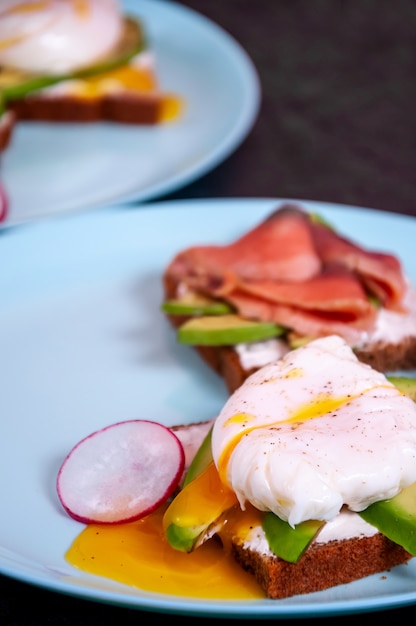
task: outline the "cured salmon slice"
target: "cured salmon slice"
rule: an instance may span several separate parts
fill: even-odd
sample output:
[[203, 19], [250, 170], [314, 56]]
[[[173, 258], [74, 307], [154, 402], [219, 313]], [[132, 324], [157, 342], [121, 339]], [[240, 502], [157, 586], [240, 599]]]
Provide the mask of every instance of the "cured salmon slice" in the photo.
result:
[[223, 246], [212, 245], [191, 247], [179, 254], [171, 265], [168, 271], [188, 276], [209, 277], [219, 283], [224, 276], [230, 282], [233, 275], [243, 280], [274, 279], [301, 282], [321, 272], [322, 264], [316, 250], [307, 214], [291, 207], [287, 207], [274, 213], [266, 220], [231, 244]]
[[179, 253], [165, 271], [165, 281], [169, 277], [195, 291], [230, 302], [242, 317], [277, 323], [302, 336], [316, 337], [336, 333], [351, 342], [357, 339], [362, 331], [370, 332], [374, 327], [379, 306], [396, 310], [405, 310], [403, 303], [407, 285], [399, 260], [394, 256], [384, 252], [367, 250], [342, 236], [295, 205], [283, 205], [257, 226], [232, 243], [222, 246], [209, 245], [191, 247]]
[[345, 238], [339, 235], [334, 231], [318, 223], [311, 223], [311, 230], [319, 256], [324, 264], [336, 262], [355, 272], [359, 275], [362, 282], [373, 295], [381, 302], [382, 306], [388, 309], [402, 310], [402, 300], [403, 300], [407, 287], [400, 262], [396, 257], [390, 254], [374, 251], [369, 251]]
[[[343, 268], [334, 268], [330, 270], [325, 270], [320, 274], [300, 283], [267, 280], [259, 281], [243, 281], [238, 287], [239, 291], [273, 302], [291, 305], [304, 309], [358, 315], [369, 313], [373, 308], [364, 289], [353, 273], [347, 271]], [[233, 294], [228, 292], [227, 297], [231, 298]], [[212, 295], [217, 295], [214, 289]]]
[[229, 301], [244, 318], [272, 321], [281, 326], [286, 327], [287, 331], [302, 337], [316, 338], [334, 334], [340, 335], [351, 345], [356, 345], [361, 341], [363, 333], [374, 327], [377, 315], [377, 309], [371, 306], [364, 312], [357, 314], [351, 311], [329, 311], [314, 309], [309, 309], [273, 302], [242, 292], [237, 291], [230, 295]]

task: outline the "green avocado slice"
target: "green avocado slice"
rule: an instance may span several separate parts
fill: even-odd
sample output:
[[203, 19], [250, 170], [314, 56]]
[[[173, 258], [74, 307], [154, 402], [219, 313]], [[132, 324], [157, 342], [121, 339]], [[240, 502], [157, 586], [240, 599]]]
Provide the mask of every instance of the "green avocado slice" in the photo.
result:
[[191, 552], [206, 540], [210, 538], [209, 532], [211, 527], [219, 524], [225, 511], [235, 505], [237, 501], [234, 493], [222, 485], [214, 464], [213, 461], [181, 489], [164, 512], [163, 525], [168, 542], [174, 549], [185, 552]]
[[183, 488], [207, 469], [208, 465], [213, 461], [211, 444], [212, 438], [212, 427], [211, 427], [197, 451], [185, 475], [183, 484]]
[[308, 547], [325, 522], [317, 520], [308, 520], [300, 523], [293, 528], [286, 522], [273, 513], [269, 512], [264, 516], [262, 526], [269, 544], [270, 549], [275, 555], [284, 560], [292, 563], [296, 563]]
[[[214, 517], [207, 517], [201, 525], [180, 525], [176, 523], [170, 523], [166, 529], [166, 536], [171, 546], [178, 550], [191, 553], [200, 538], [214, 520]], [[204, 472], [212, 462], [211, 440], [212, 438], [212, 427], [208, 432], [196, 453], [186, 473], [182, 489], [185, 489], [190, 483]]]
[[125, 64], [138, 53], [146, 48], [146, 41], [142, 25], [139, 21], [129, 17], [124, 17], [124, 26], [123, 35], [115, 48], [108, 54], [92, 65], [72, 73], [67, 73], [59, 75], [43, 75], [24, 72], [10, 68], [0, 68], [0, 93], [5, 101], [19, 99], [30, 93], [63, 81], [75, 78], [84, 78], [108, 71]]
[[212, 299], [194, 294], [189, 294], [181, 298], [166, 300], [162, 305], [161, 309], [166, 313], [174, 315], [190, 315], [194, 316], [207, 315], [221, 315], [233, 312], [232, 308], [227, 302]]
[[174, 524], [170, 524], [166, 529], [166, 537], [171, 547], [178, 551], [185, 552], [192, 552], [198, 539], [207, 528], [209, 525], [209, 521], [199, 526], [181, 526]]
[[240, 317], [234, 314], [229, 314], [218, 316], [205, 316], [199, 317], [189, 320], [182, 325], [178, 330], [177, 336], [179, 343], [194, 345], [210, 345], [217, 346], [259, 341], [282, 335], [286, 331], [282, 327], [270, 322], [260, 322], [248, 320]]
[[416, 402], [416, 378], [407, 377], [403, 376], [395, 376], [387, 376], [387, 379], [397, 387], [403, 394], [407, 396], [415, 402]]
[[374, 503], [362, 511], [358, 513], [363, 519], [372, 525], [388, 538], [400, 545], [412, 555], [416, 557], [416, 482], [408, 487], [403, 489], [399, 494], [392, 498]]

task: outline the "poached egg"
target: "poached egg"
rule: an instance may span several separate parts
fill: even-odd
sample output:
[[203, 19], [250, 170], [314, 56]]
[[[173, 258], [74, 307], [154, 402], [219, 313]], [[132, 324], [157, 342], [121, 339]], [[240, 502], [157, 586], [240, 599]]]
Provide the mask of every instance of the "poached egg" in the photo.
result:
[[336, 335], [309, 342], [281, 359], [257, 371], [230, 397], [215, 421], [212, 436], [213, 459], [223, 482], [234, 491], [243, 511], [249, 502], [260, 511], [271, 511], [293, 526], [310, 519], [329, 521], [334, 519], [345, 504], [351, 511], [360, 512], [374, 502], [390, 498], [416, 481], [416, 404], [397, 389], [383, 374], [360, 362], [345, 341]]
[[44, 74], [66, 74], [90, 65], [107, 53], [114, 47], [122, 35], [123, 19], [117, 0], [2, 0], [0, 11], [0, 65], [16, 68], [23, 71]]

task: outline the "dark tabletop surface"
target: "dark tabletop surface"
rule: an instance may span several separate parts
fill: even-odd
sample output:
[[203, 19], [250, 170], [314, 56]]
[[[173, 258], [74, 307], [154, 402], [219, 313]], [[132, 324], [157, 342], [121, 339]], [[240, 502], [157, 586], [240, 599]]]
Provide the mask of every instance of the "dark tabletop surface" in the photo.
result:
[[[223, 27], [247, 50], [258, 70], [262, 88], [262, 102], [258, 118], [251, 132], [239, 148], [222, 164], [199, 180], [163, 199], [218, 197], [287, 197], [357, 205], [416, 216], [416, 2], [412, 0], [253, 0], [184, 0], [182, 4], [197, 10]], [[105, 605], [58, 594], [0, 576], [0, 626], [42, 625], [73, 626], [138, 625], [168, 616]], [[328, 624], [336, 621], [339, 625], [377, 620], [413, 624], [416, 607], [409, 606], [372, 614], [279, 621], [282, 625], [302, 622]], [[207, 624], [213, 620], [189, 616], [180, 618], [182, 624], [200, 623]]]

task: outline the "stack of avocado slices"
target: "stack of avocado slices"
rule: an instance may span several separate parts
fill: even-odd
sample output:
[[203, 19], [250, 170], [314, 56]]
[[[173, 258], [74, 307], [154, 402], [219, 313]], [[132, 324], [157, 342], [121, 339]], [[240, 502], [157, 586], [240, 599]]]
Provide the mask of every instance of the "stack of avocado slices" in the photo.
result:
[[162, 305], [162, 311], [170, 315], [187, 316], [191, 317], [178, 328], [177, 335], [178, 342], [182, 344], [208, 346], [222, 346], [261, 341], [284, 335], [288, 329], [274, 323], [249, 320], [237, 314], [231, 306], [224, 301], [216, 300], [197, 294], [190, 293], [180, 298], [167, 300]]

